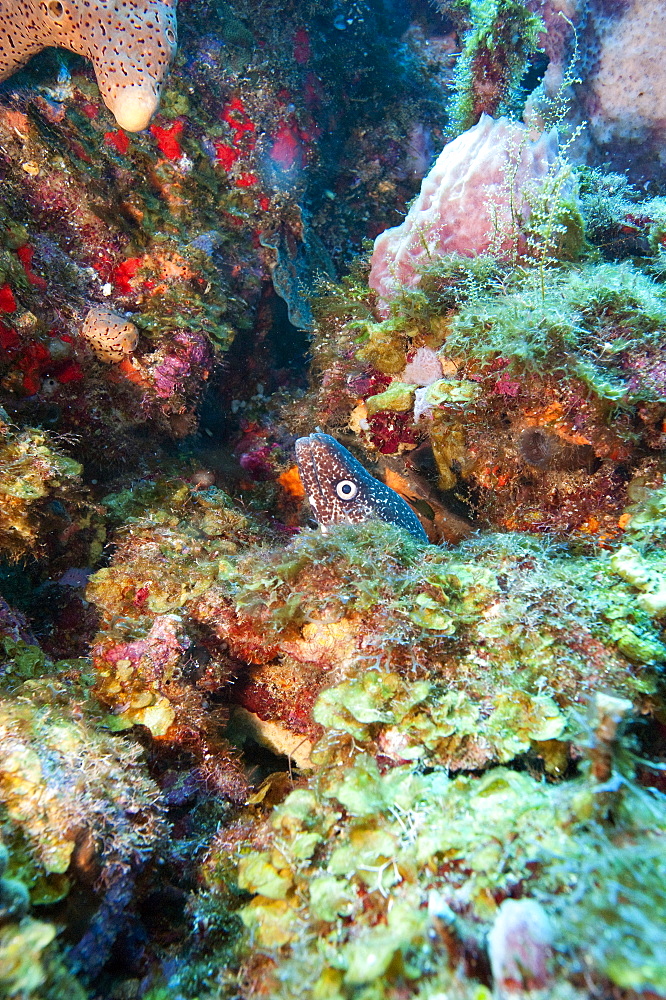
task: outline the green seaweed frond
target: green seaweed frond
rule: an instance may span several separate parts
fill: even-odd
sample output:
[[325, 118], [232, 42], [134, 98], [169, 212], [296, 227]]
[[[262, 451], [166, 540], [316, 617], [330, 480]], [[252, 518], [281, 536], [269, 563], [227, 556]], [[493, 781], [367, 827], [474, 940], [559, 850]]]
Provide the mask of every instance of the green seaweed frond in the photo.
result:
[[457, 64], [455, 74], [455, 97], [450, 113], [452, 134], [459, 134], [475, 124], [483, 112], [498, 115], [514, 112], [519, 104], [520, 83], [531, 57], [539, 48], [539, 35], [545, 29], [541, 18], [530, 11], [521, 0], [457, 0], [451, 7], [465, 16], [468, 26], [463, 38], [463, 49]]
[[529, 218], [525, 228], [528, 247], [528, 257], [535, 262], [538, 271], [542, 300], [546, 297], [547, 270], [558, 266], [564, 261], [573, 261], [578, 259], [584, 244], [584, 224], [578, 201], [576, 176], [572, 166], [563, 158], [536, 189], [525, 191], [530, 210]]
[[662, 836], [642, 837], [617, 844], [601, 831], [595, 835], [587, 835], [570, 854], [563, 865], [575, 882], [575, 889], [567, 899], [559, 921], [563, 942], [575, 952], [582, 968], [591, 969], [603, 975], [620, 988], [639, 992], [648, 991], [661, 994], [666, 990], [666, 967], [662, 959], [666, 951], [666, 865]]

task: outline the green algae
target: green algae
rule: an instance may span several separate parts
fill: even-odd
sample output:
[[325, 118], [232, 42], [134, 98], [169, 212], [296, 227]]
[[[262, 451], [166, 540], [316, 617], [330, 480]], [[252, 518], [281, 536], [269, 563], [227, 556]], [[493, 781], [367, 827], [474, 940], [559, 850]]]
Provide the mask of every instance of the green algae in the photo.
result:
[[553, 554], [523, 536], [493, 536], [464, 543], [455, 554], [433, 548], [424, 553], [397, 532], [374, 525], [368, 528], [336, 528], [326, 536], [303, 537], [283, 551], [242, 558], [227, 579], [237, 611], [246, 619], [258, 616], [263, 634], [272, 640], [293, 634], [311, 620], [357, 622], [362, 615], [363, 650], [347, 651], [341, 663], [348, 678], [321, 692], [313, 714], [320, 724], [353, 737], [356, 742], [392, 748], [398, 760], [427, 757], [468, 762], [491, 747], [499, 760], [507, 761], [539, 742], [569, 737], [567, 711], [590, 692], [586, 652], [594, 649], [603, 670], [594, 679], [639, 700], [655, 690], [654, 666], [666, 660], [666, 650], [652, 616], [632, 587], [621, 581], [611, 553], [576, 557], [565, 549]]
[[[5, 637], [0, 719], [18, 746], [14, 770], [0, 766], [1, 824], [11, 838], [13, 871], [23, 875], [35, 902], [54, 904], [71, 889], [66, 865], [72, 832], [90, 831], [108, 863], [151, 853], [157, 828], [142, 827], [157, 794], [138, 758], [112, 730], [142, 724], [156, 770], [171, 767], [175, 745], [185, 758], [197, 726], [219, 728], [229, 671], [238, 680], [267, 664], [296, 672], [316, 663], [322, 684], [313, 717], [324, 733], [312, 755], [316, 773], [297, 787], [273, 808], [270, 794], [225, 819], [214, 837], [186, 802], [174, 811], [205, 858], [185, 887], [191, 934], [181, 953], [172, 927], [167, 945], [154, 945], [165, 969], [178, 965], [169, 985], [141, 983], [147, 1000], [267, 995], [279, 1000], [400, 1000], [491, 1000], [483, 965], [484, 940], [504, 897], [539, 898], [557, 926], [556, 982], [546, 995], [571, 1000], [582, 978], [595, 990], [663, 990], [663, 798], [633, 787], [633, 776], [615, 769], [605, 786], [594, 782], [586, 756], [601, 737], [580, 719], [599, 688], [619, 693], [645, 717], [661, 713], [660, 675], [666, 656], [662, 627], [664, 497], [659, 489], [632, 510], [624, 549], [568, 548], [514, 533], [476, 537], [455, 549], [419, 548], [398, 531], [375, 524], [311, 534], [281, 546], [220, 491], [159, 480], [104, 497], [108, 527], [119, 528], [112, 563], [93, 576], [87, 596], [102, 614], [95, 678], [110, 715], [90, 703], [88, 685], [69, 684], [87, 663], [51, 662], [37, 646]], [[549, 260], [559, 222], [547, 213], [534, 224], [548, 267], [511, 273], [497, 261], [448, 259], [423, 275], [420, 288], [404, 294], [385, 324], [372, 317], [366, 288], [346, 289], [349, 325], [317, 339], [317, 364], [334, 368], [345, 344], [384, 374], [399, 375], [413, 346], [445, 347], [473, 377], [484, 364], [508, 357], [518, 376], [549, 369], [577, 379], [608, 407], [656, 401], [659, 393], [634, 389], [623, 373], [623, 352], [659, 345], [665, 318], [661, 288], [630, 265], [554, 270]], [[180, 185], [170, 166], [158, 163], [149, 137], [133, 139], [129, 157], [99, 148], [99, 131], [81, 146], [103, 162], [89, 169], [97, 181], [110, 169], [150, 171], [155, 190], [143, 189], [130, 200], [142, 219], [124, 220], [134, 251], [163, 247], [182, 256], [203, 282], [187, 278], [147, 303], [139, 319], [144, 337], [157, 342], [177, 328], [201, 329], [224, 351], [248, 316], [208, 261], [185, 245], [184, 214], [156, 194], [158, 186]], [[82, 991], [52, 964], [54, 925], [26, 919], [0, 928], [0, 986], [14, 994], [78, 998]], [[211, 183], [210, 206], [253, 226], [250, 204], [221, 182], [189, 135], [183, 144], [201, 184]], [[484, 393], [475, 378], [451, 378], [427, 388], [425, 403], [471, 414]], [[173, 645], [167, 659], [104, 659], [104, 652], [147, 640], [156, 622]], [[396, 384], [370, 398], [368, 413], [406, 412], [412, 404], [412, 388]], [[225, 40], [243, 49], [253, 37], [229, 7], [218, 7]], [[198, 113], [180, 80], [164, 98], [165, 117]], [[556, 254], [575, 257], [581, 246], [574, 212]], [[454, 431], [442, 431], [439, 447], [454, 467]], [[164, 877], [161, 856], [145, 878], [149, 887]], [[212, 220], [229, 246], [236, 226]], [[199, 212], [201, 191], [181, 184]], [[85, 133], [85, 118], [70, 113], [68, 124]], [[194, 642], [212, 658], [187, 659]], [[476, 3], [478, 27], [491, 5]], [[73, 805], [60, 785], [81, 793]], [[509, 75], [516, 85], [522, 53]], [[55, 812], [38, 815], [35, 799]], [[21, 803], [10, 782], [21, 779]], [[195, 768], [177, 761], [189, 779]]]
[[[100, 730], [101, 713], [96, 705], [79, 701], [80, 708], [69, 706], [69, 698], [78, 694], [66, 682], [46, 677], [27, 681], [12, 689], [11, 696], [0, 699], [0, 731], [3, 737], [0, 758], [0, 819], [6, 840], [12, 845], [11, 872], [25, 882], [37, 902], [52, 902], [66, 894], [70, 884], [66, 876], [77, 840], [86, 833], [101, 850], [107, 864], [150, 850], [160, 828], [155, 806], [158, 790], [140, 768], [137, 748], [119, 743]], [[136, 823], [128, 821], [120, 804], [121, 800], [146, 812]], [[21, 864], [20, 871], [13, 868], [14, 861]]]
[[48, 528], [50, 517], [49, 502], [58, 501], [64, 504], [83, 521], [89, 512], [80, 513], [85, 504], [80, 479], [83, 466], [58, 448], [50, 435], [40, 428], [25, 428], [20, 430], [11, 426], [6, 413], [0, 407], [0, 553], [13, 562], [28, 555], [45, 551], [48, 540]]
[[617, 986], [625, 990], [663, 992], [666, 988], [666, 971], [662, 960], [666, 943], [666, 904], [663, 838], [640, 837], [623, 844], [613, 844], [602, 838], [588, 844], [586, 854], [573, 847], [567, 862], [571, 875], [576, 878], [576, 887], [561, 916], [565, 942], [580, 950], [584, 964], [595, 968]]
[[[326, 535], [306, 533], [286, 547], [238, 551], [238, 543], [253, 535], [251, 526], [224, 499], [208, 491], [175, 501], [173, 493], [164, 503], [170, 517], [143, 519], [122, 544], [127, 555], [91, 577], [87, 593], [109, 620], [99, 650], [121, 650], [114, 659], [97, 662], [97, 692], [109, 705], [122, 704], [113, 726], [145, 720], [157, 734], [175, 720], [169, 686], [178, 676], [178, 656], [200, 629], [212, 625], [239, 655], [272, 661], [283, 645], [309, 670], [318, 662], [325, 668], [313, 717], [317, 723], [369, 747], [380, 746], [396, 760], [436, 760], [454, 766], [480, 766], [491, 759], [505, 762], [548, 741], [573, 739], [577, 707], [601, 684], [647, 707], [656, 693], [658, 664], [666, 662], [666, 649], [651, 607], [610, 551], [577, 555], [564, 547], [555, 549], [522, 535], [490, 535], [465, 542], [454, 552], [432, 547], [424, 550], [398, 529], [378, 524], [334, 528]], [[149, 641], [153, 625], [173, 635], [173, 648], [156, 673], [148, 652], [130, 665], [123, 643]], [[158, 719], [144, 713], [158, 704], [164, 709]], [[590, 675], [589, 656], [596, 666]]]
[[0, 987], [3, 997], [24, 999], [33, 997], [45, 1000], [58, 1000], [66, 996], [74, 1000], [85, 1000], [86, 994], [79, 982], [67, 971], [58, 953], [55, 941], [58, 929], [55, 924], [33, 918], [27, 914], [29, 903], [29, 894], [23, 882], [5, 877], [10, 857], [5, 845], [0, 841]]
[[[391, 303], [389, 316], [380, 322], [375, 316], [347, 318], [343, 309], [319, 316], [312, 346], [316, 373], [327, 364], [326, 379], [298, 412], [300, 422], [310, 407], [311, 421], [335, 433], [344, 428], [371, 457], [396, 456], [393, 469], [409, 481], [425, 473], [431, 451], [438, 476], [435, 498], [450, 508], [449, 490], [476, 526], [549, 532], [569, 536], [577, 532], [615, 535], [628, 493], [628, 471], [638, 478], [650, 474], [651, 457], [661, 447], [658, 435], [666, 398], [661, 361], [666, 314], [663, 283], [651, 276], [649, 262], [600, 263], [588, 257], [574, 264], [552, 261], [547, 239], [534, 245], [535, 258], [511, 265], [487, 255], [476, 260], [450, 256], [432, 262], [420, 273], [417, 287], [402, 290]], [[411, 387], [405, 383], [405, 364], [426, 347], [433, 367], [439, 361], [443, 376], [429, 386], [412, 386], [413, 414], [408, 407]], [[448, 537], [435, 518], [431, 538]], [[341, 360], [331, 360], [336, 342]], [[408, 454], [418, 448], [415, 467]]]
[[[196, 996], [215, 975], [215, 956], [226, 955], [230, 996], [239, 962], [275, 1000], [300, 997], [392, 1000], [418, 984], [418, 996], [486, 997], [484, 984], [468, 974], [461, 980], [450, 942], [482, 941], [507, 894], [542, 900], [556, 929], [558, 990], [585, 968], [595, 981], [647, 989], [659, 984], [657, 930], [638, 947], [615, 947], [625, 917], [619, 914], [603, 941], [570, 929], [594, 926], [625, 886], [632, 900], [627, 919], [632, 942], [639, 934], [640, 909], [653, 903], [642, 871], [632, 876], [631, 850], [660, 842], [666, 822], [662, 796], [634, 784], [631, 740], [619, 734], [610, 752], [612, 780], [600, 785], [594, 755], [604, 737], [585, 718], [587, 702], [609, 689], [630, 714], [659, 712], [659, 673], [666, 656], [659, 621], [644, 604], [639, 569], [627, 573], [621, 550], [557, 544], [518, 533], [480, 535], [449, 549], [420, 546], [393, 526], [372, 523], [304, 533], [287, 545], [264, 545], [223, 494], [157, 487], [152, 512], [141, 516], [128, 495], [106, 501], [131, 522], [118, 559], [91, 588], [108, 619], [106, 639], [123, 642], [132, 635], [114, 619], [121, 607], [144, 637], [164, 606], [135, 606], [134, 599], [147, 578], [178, 591], [178, 635], [214, 626], [233, 652], [255, 663], [318, 664], [324, 682], [313, 711], [323, 735], [311, 754], [315, 772], [274, 806], [255, 796], [241, 818], [211, 841], [202, 871], [203, 886], [192, 902], [192, 911], [215, 927], [205, 956], [194, 942], [178, 982]], [[654, 557], [640, 539], [658, 537], [660, 500], [644, 495], [628, 524], [627, 539], [644, 562]], [[612, 880], [597, 867], [607, 852], [614, 859]], [[222, 518], [214, 534], [202, 530], [211, 512]], [[108, 685], [121, 678], [106, 665]], [[174, 697], [176, 719], [186, 718]], [[317, 645], [328, 627], [332, 639]]]
[[[327, 767], [308, 787], [291, 792], [269, 817], [274, 836], [272, 849], [240, 862], [243, 873], [256, 861], [268, 886], [280, 885], [279, 903], [254, 884], [255, 897], [240, 913], [258, 945], [279, 960], [272, 997], [313, 996], [358, 997], [357, 988], [373, 983], [376, 989], [367, 996], [396, 997], [416, 978], [425, 997], [438, 985], [454, 980], [454, 967], [438, 927], [449, 901], [449, 936], [466, 938], [490, 925], [503, 894], [515, 891], [557, 901], [550, 907], [561, 945], [557, 961], [562, 977], [575, 972], [579, 962], [620, 986], [658, 988], [661, 983], [657, 957], [663, 936], [659, 924], [640, 942], [648, 911], [638, 909], [653, 894], [646, 877], [658, 848], [656, 839], [641, 865], [630, 864], [646, 837], [656, 836], [666, 821], [663, 798], [652, 795], [650, 820], [635, 810], [645, 793], [631, 785], [605, 804], [616, 817], [607, 825], [589, 823], [589, 801], [594, 799], [594, 785], [586, 778], [551, 787], [528, 775], [498, 767], [479, 777], [450, 778], [440, 769], [423, 774], [410, 763], [381, 774], [373, 757], [358, 753], [342, 767]], [[320, 840], [316, 855], [304, 859], [298, 847], [303, 832], [327, 831], [334, 825], [337, 836]], [[629, 937], [623, 947], [613, 949], [626, 912], [617, 907], [617, 886], [629, 907]], [[602, 870], [606, 856], [610, 858], [611, 878]], [[656, 913], [661, 912], [660, 887], [655, 892]], [[622, 845], [622, 837], [636, 838], [636, 846]], [[470, 977], [466, 990], [483, 989]], [[601, 920], [608, 933], [595, 934]]]
[[[617, 361], [630, 346], [658, 345], [666, 316], [666, 305], [660, 287], [630, 265], [594, 265], [550, 275], [545, 297], [539, 283], [526, 274], [518, 280], [515, 291], [465, 304], [453, 320], [446, 350], [478, 360], [499, 356], [511, 359], [513, 365], [535, 370], [545, 364], [556, 367], [563, 377], [579, 377], [598, 397], [612, 402], [625, 396], [638, 400], [643, 397], [631, 391]], [[593, 357], [593, 348], [602, 337], [605, 342], [605, 356]]]
[[454, 11], [462, 13], [469, 25], [463, 34], [461, 55], [456, 64], [455, 79], [455, 95], [450, 112], [452, 126], [458, 134], [475, 125], [483, 112], [498, 116], [517, 109], [520, 98], [520, 83], [531, 56], [539, 49], [539, 33], [545, 29], [541, 18], [527, 9], [523, 4], [514, 0], [456, 0], [451, 6]]
[[[666, 314], [663, 285], [635, 263], [601, 263], [588, 259], [573, 265], [550, 260], [549, 238], [535, 245], [535, 259], [511, 266], [490, 256], [468, 259], [451, 255], [431, 262], [420, 275], [418, 287], [402, 290], [390, 306], [389, 318], [363, 317], [358, 304], [352, 317], [345, 310], [343, 289], [338, 306], [330, 290], [318, 316], [313, 345], [314, 372], [327, 375], [314, 400], [312, 420], [333, 430], [346, 426], [367, 451], [397, 455], [427, 442], [434, 454], [441, 491], [455, 490], [457, 498], [489, 526], [530, 529], [531, 521], [567, 534], [583, 527], [589, 518], [611, 531], [623, 508], [623, 489], [612, 512], [606, 477], [621, 475], [627, 460], [641, 476], [644, 451], [658, 446], [648, 426], [659, 418], [665, 397], [660, 363]], [[403, 376], [406, 361], [424, 346], [438, 355], [444, 377], [428, 387], [411, 387], [415, 402], [413, 420], [409, 410], [410, 389]], [[530, 448], [530, 430], [544, 444], [543, 453]], [[556, 489], [561, 497], [559, 511], [545, 499]], [[577, 506], [573, 520], [562, 512]], [[376, 389], [375, 374], [384, 376]]]

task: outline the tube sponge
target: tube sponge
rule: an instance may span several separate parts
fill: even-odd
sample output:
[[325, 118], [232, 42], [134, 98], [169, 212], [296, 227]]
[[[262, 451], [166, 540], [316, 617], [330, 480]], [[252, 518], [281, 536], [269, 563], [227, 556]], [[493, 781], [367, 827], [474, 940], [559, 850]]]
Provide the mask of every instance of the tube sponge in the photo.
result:
[[145, 128], [158, 107], [162, 83], [176, 50], [177, 36], [174, 0], [129, 0], [119, 3], [112, 0], [0, 0], [0, 80], [8, 77], [33, 55], [48, 46], [64, 48], [89, 58], [93, 64], [102, 97], [121, 127], [129, 131], [138, 131]]

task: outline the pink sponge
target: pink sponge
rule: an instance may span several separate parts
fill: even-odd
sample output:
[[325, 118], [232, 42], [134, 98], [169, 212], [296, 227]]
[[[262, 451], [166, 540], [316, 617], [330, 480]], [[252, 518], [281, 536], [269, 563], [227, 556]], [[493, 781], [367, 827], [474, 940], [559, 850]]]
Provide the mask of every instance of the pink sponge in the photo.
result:
[[369, 283], [379, 294], [381, 314], [388, 315], [388, 302], [404, 287], [415, 287], [420, 279], [419, 270], [438, 256], [454, 253], [471, 256], [488, 251], [503, 253], [521, 249], [525, 241], [523, 227], [530, 214], [529, 199], [534, 197], [544, 179], [552, 170], [557, 158], [558, 140], [554, 130], [532, 141], [527, 127], [503, 117], [496, 121], [484, 113], [478, 123], [444, 147], [436, 162], [422, 183], [421, 190], [403, 223], [380, 234], [375, 241]]

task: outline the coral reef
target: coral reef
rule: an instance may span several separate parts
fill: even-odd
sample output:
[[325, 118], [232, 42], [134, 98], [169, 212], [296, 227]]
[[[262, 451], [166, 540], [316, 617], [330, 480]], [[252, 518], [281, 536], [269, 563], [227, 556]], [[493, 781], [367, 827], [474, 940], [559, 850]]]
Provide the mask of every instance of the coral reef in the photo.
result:
[[[665, 935], [666, 395], [666, 200], [658, 194], [657, 123], [635, 164], [651, 187], [571, 161], [581, 142], [619, 158], [631, 128], [618, 96], [616, 70], [636, 89], [645, 29], [662, 23], [656, 6], [482, 0], [386, 2], [191, 0], [179, 9], [180, 46], [151, 126], [131, 134], [102, 77], [116, 43], [122, 69], [146, 29], [163, 48], [147, 53], [155, 83], [133, 107], [147, 126], [171, 52], [172, 7], [85, 8], [88, 29], [116, 18], [101, 68], [65, 52], [41, 52], [0, 87], [0, 839], [0, 993], [16, 1000], [489, 1000], [536, 994], [543, 1000], [663, 998]], [[35, 14], [72, 34], [79, 9], [63, 0]], [[528, 102], [534, 130], [514, 118], [545, 70], [545, 100]], [[569, 133], [583, 107], [593, 112], [591, 138]], [[649, 132], [650, 96], [636, 94], [641, 138]]]
[[3, 694], [0, 715], [2, 746], [0, 766], [0, 798], [4, 839], [12, 848], [10, 871], [20, 871], [22, 881], [29, 887], [33, 901], [56, 901], [68, 892], [71, 882], [67, 872], [86, 872], [110, 881], [125, 868], [139, 865], [151, 852], [161, 831], [157, 788], [138, 765], [139, 749], [124, 744], [99, 728], [100, 710], [86, 698], [86, 690], [75, 685], [77, 661], [50, 662], [37, 646], [2, 639]]
[[144, 725], [154, 737], [185, 746], [208, 783], [220, 794], [241, 800], [246, 792], [246, 781], [236, 759], [218, 733], [225, 711], [209, 712], [208, 697], [232, 677], [238, 665], [226, 641], [219, 641], [208, 623], [199, 628], [188, 609], [230, 568], [230, 559], [241, 543], [262, 537], [247, 517], [232, 507], [228, 497], [214, 488], [201, 491], [182, 482], [162, 485], [162, 512], [132, 526], [117, 548], [113, 565], [92, 575], [86, 594], [102, 614], [102, 628], [93, 647], [97, 695], [112, 711], [108, 723], [115, 731]]
[[[661, 887], [651, 891], [631, 862], [639, 846], [646, 851], [645, 871], [663, 836], [664, 798], [625, 779], [621, 791], [609, 792], [600, 811], [594, 781], [588, 774], [560, 785], [547, 785], [530, 775], [500, 768], [479, 776], [449, 777], [441, 769], [423, 773], [411, 763], [381, 771], [371, 756], [352, 751], [346, 759], [333, 749], [334, 764], [294, 791], [262, 818], [261, 814], [238, 862], [238, 885], [254, 895], [239, 913], [264, 961], [248, 959], [245, 971], [249, 988], [279, 998], [302, 996], [348, 998], [359, 995], [390, 997], [460, 995], [488, 996], [491, 968], [497, 993], [548, 987], [553, 975], [558, 995], [585, 996], [580, 975], [584, 968], [588, 980], [662, 992], [662, 975], [655, 955], [664, 942], [662, 923], [632, 910], [631, 944], [620, 945], [620, 921], [607, 923], [600, 909], [614, 906], [618, 890], [662, 914]], [[231, 845], [223, 834], [212, 846], [209, 865]], [[604, 857], [610, 858], [615, 875], [608, 880], [600, 874]], [[490, 930], [490, 970], [483, 938]], [[563, 858], [578, 857], [573, 870]], [[528, 918], [529, 933], [516, 928]], [[523, 894], [540, 896], [545, 902], [522, 898]], [[575, 929], [570, 915], [578, 907]], [[595, 934], [602, 922], [608, 933]], [[639, 942], [639, 926], [647, 932]]]
[[313, 348], [315, 369], [325, 375], [318, 385], [313, 421], [355, 439], [375, 456], [402, 456], [385, 462], [386, 482], [425, 505], [422, 509], [434, 523], [435, 539], [448, 531], [446, 511], [463, 513], [474, 523], [521, 529], [617, 533], [632, 478], [655, 477], [663, 441], [664, 392], [660, 362], [664, 309], [662, 285], [631, 264], [584, 263], [571, 267], [554, 265], [545, 240], [533, 265], [518, 268], [487, 255], [468, 260], [451, 254], [421, 270], [416, 290], [403, 289], [393, 301], [389, 317], [377, 323], [370, 298], [356, 285], [358, 298], [350, 314], [347, 294], [332, 291], [316, 308], [320, 317]]
[[73, 1000], [85, 1000], [85, 993], [73, 976], [69, 974], [58, 956], [53, 942], [58, 931], [53, 924], [26, 916], [30, 900], [23, 882], [5, 876], [10, 853], [0, 841], [0, 987], [4, 997], [28, 997], [68, 995]]
[[[213, 736], [206, 718], [205, 691], [240, 705], [260, 720], [311, 741], [322, 734], [322, 725], [395, 761], [421, 758], [445, 763], [449, 767], [480, 767], [493, 760], [507, 761], [533, 747], [551, 746], [555, 771], [560, 766], [576, 713], [596, 688], [606, 686], [651, 712], [656, 681], [652, 668], [666, 656], [652, 612], [626, 575], [625, 562], [609, 553], [575, 559], [567, 551], [559, 558], [517, 534], [466, 542], [453, 555], [433, 547], [425, 552], [393, 527], [376, 522], [363, 527], [332, 526], [326, 536], [301, 537], [286, 548], [245, 555], [229, 537], [246, 537], [247, 526], [231, 511], [218, 508], [218, 525], [203, 527], [199, 510], [188, 528], [143, 527], [120, 547], [114, 566], [96, 573], [87, 591], [109, 622], [94, 648], [98, 695], [113, 709], [117, 727], [142, 723], [157, 737], [178, 740], [198, 729], [203, 745]], [[187, 658], [195, 644], [205, 658], [205, 673], [188, 677]], [[594, 675], [589, 676], [589, 657], [595, 658]]]
[[[101, 726], [103, 713], [90, 696], [85, 660], [53, 661], [33, 642], [13, 638], [9, 629], [0, 638], [0, 828], [5, 845], [0, 860], [5, 877], [1, 880], [0, 979], [6, 996], [56, 997], [65, 992], [82, 1000], [87, 994], [66, 968], [55, 944], [56, 926], [26, 915], [28, 904], [52, 907], [71, 896], [93, 913], [92, 924], [103, 918], [106, 938], [90, 947], [91, 930], [86, 930], [77, 945], [78, 954], [90, 950], [84, 969], [85, 977], [94, 974], [93, 954], [101, 969], [125, 923], [123, 910], [132, 902], [128, 896], [109, 927], [108, 902], [131, 875], [140, 872], [155, 850], [164, 832], [159, 790], [141, 765], [141, 749], [107, 733]], [[76, 965], [73, 952], [68, 959], [69, 966]]]
[[[405, 164], [402, 134], [416, 128], [429, 145], [445, 119], [446, 94], [430, 82], [430, 53], [416, 45], [405, 62], [401, 32], [410, 25], [406, 14], [368, 12], [342, 29], [335, 27], [336, 6], [296, 9], [277, 26], [242, 1], [227, 9], [197, 0], [191, 7], [160, 112], [148, 130], [131, 135], [116, 124], [104, 105], [90, 69], [78, 60], [38, 58], [9, 81], [0, 100], [0, 136], [2, 144], [0, 402], [19, 426], [43, 424], [70, 437], [73, 455], [84, 464], [86, 479], [110, 480], [110, 470], [142, 475], [147, 432], [164, 447], [197, 431], [200, 401], [209, 384], [220, 394], [217, 411], [226, 414], [234, 402], [245, 410], [261, 385], [269, 393], [285, 386], [305, 352], [305, 338], [292, 324], [308, 327], [307, 292], [317, 273], [333, 274], [366, 236], [374, 237], [386, 218], [397, 218], [418, 182]], [[80, 334], [91, 309], [130, 318], [140, 334], [136, 349], [102, 362]], [[219, 421], [212, 406], [211, 433], [217, 434]], [[363, 147], [367, 168], [359, 162], [358, 143]]]

